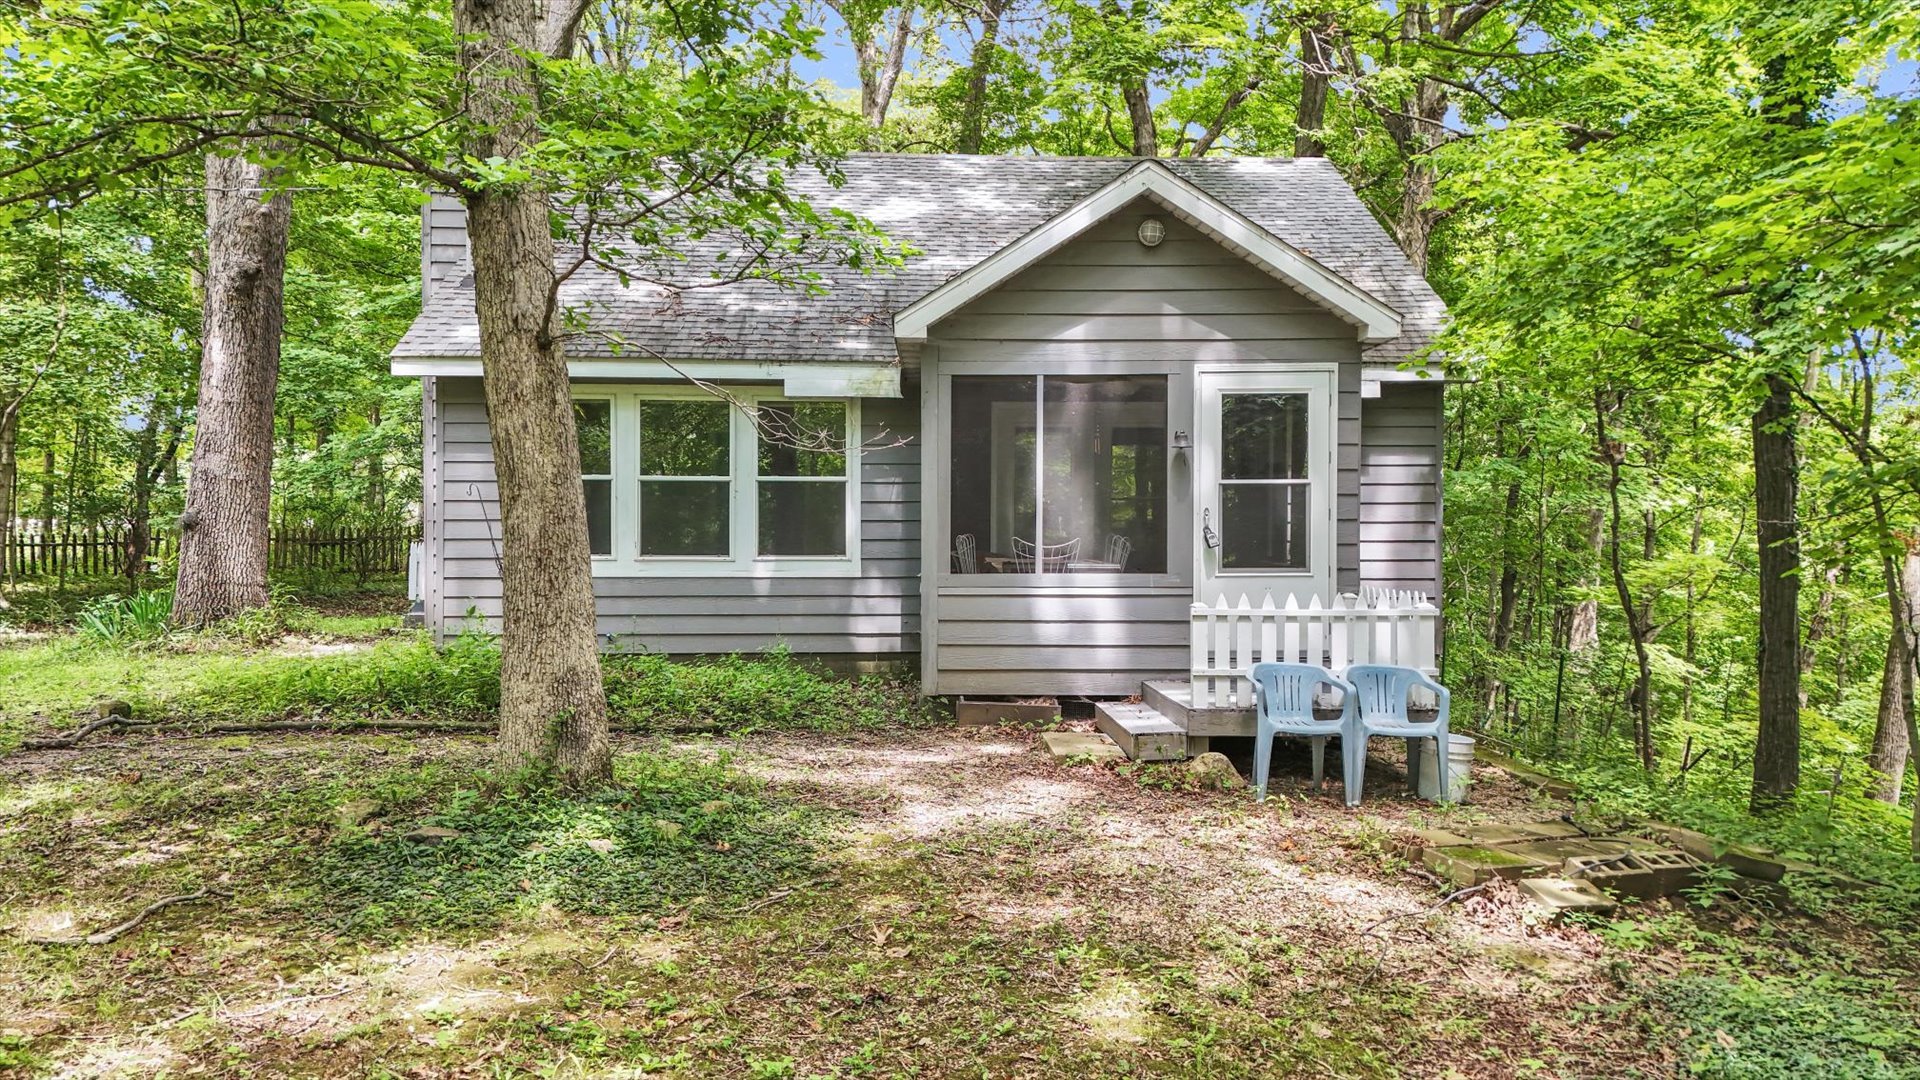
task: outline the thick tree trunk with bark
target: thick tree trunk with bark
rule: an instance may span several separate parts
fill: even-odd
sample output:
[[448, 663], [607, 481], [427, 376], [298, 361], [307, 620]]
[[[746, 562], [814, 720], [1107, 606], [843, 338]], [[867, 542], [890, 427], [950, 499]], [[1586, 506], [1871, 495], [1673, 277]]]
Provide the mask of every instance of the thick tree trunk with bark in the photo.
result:
[[[547, 194], [534, 185], [491, 187], [468, 194], [469, 234], [483, 370], [501, 509], [503, 616], [499, 762], [509, 772], [546, 774], [571, 787], [591, 786], [611, 779], [611, 758], [591, 581], [586, 514], [579, 472], [578, 444], [557, 311], [552, 301], [555, 249]], [[526, 53], [563, 54], [569, 42], [553, 36], [561, 20], [534, 0], [457, 0], [454, 9], [467, 122], [466, 151], [481, 159], [518, 157], [537, 141], [538, 80]]]
[[207, 265], [204, 286], [203, 343], [194, 441], [182, 528], [177, 584], [171, 617], [179, 625], [200, 626], [266, 605], [275, 402], [284, 318], [284, 279], [291, 201], [285, 191], [263, 199], [273, 179], [272, 172], [239, 156], [214, 156], [206, 158]]
[[1788, 377], [1769, 375], [1764, 399], [1751, 420], [1755, 475], [1759, 578], [1758, 731], [1755, 750], [1752, 804], [1757, 812], [1789, 799], [1797, 789], [1800, 767], [1799, 544], [1797, 512], [1798, 456], [1793, 389]]
[[1920, 635], [1920, 548], [1910, 546], [1903, 560], [1883, 556], [1891, 626], [1876, 719], [1876, 729], [1868, 763], [1875, 774], [1869, 785], [1870, 797], [1895, 805], [1900, 801], [1911, 748], [1908, 734], [1914, 722], [1915, 682], [1920, 669], [1911, 643]]
[[7, 555], [12, 537], [13, 523], [17, 513], [18, 465], [17, 456], [20, 404], [18, 398], [0, 397], [0, 576], [5, 576]]
[[983, 145], [988, 84], [997, 50], [1001, 18], [1008, 0], [984, 0], [981, 10], [981, 31], [970, 54], [968, 82], [962, 104], [959, 127], [955, 145], [955, 152], [966, 154], [979, 154]]
[[[1598, 599], [1577, 600], [1570, 611], [1567, 644], [1570, 653], [1586, 653], [1597, 646], [1599, 637]], [[1605, 514], [1599, 506], [1589, 508], [1584, 530], [1585, 541], [1588, 549], [1596, 555], [1603, 551], [1604, 544], [1603, 531]], [[1588, 587], [1597, 584], [1589, 581]]]
[[1121, 87], [1121, 93], [1129, 114], [1131, 133], [1131, 152], [1134, 157], [1150, 158], [1158, 156], [1157, 128], [1146, 80], [1142, 78], [1127, 80]]
[[1320, 133], [1323, 128], [1331, 74], [1332, 54], [1328, 43], [1329, 23], [1327, 16], [1321, 15], [1301, 28], [1301, 80], [1299, 101], [1296, 107], [1294, 157], [1325, 157], [1326, 148]]

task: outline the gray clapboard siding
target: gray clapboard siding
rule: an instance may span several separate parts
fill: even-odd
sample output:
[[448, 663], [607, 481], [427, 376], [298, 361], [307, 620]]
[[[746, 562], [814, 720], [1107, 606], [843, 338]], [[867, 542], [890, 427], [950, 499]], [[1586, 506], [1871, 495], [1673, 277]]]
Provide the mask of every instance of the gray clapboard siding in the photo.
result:
[[[798, 652], [890, 658], [919, 652], [919, 413], [911, 401], [870, 399], [862, 402], [863, 437], [874, 444], [862, 455], [861, 577], [596, 577], [598, 630], [613, 649], [687, 655], [756, 651], [780, 643]], [[442, 635], [459, 633], [472, 613], [491, 629], [500, 617], [499, 520], [488, 427], [478, 379], [441, 378], [427, 396], [429, 497], [429, 619]]]
[[423, 299], [431, 299], [437, 286], [451, 276], [467, 257], [467, 238], [465, 206], [450, 194], [434, 193], [422, 209], [422, 267]]
[[[1124, 209], [931, 329], [922, 384], [937, 395], [940, 376], [1054, 370], [1167, 373], [1174, 426], [1193, 408], [1193, 365], [1204, 362], [1337, 364], [1335, 568], [1339, 587], [1353, 589], [1360, 583], [1361, 355], [1351, 326], [1157, 206], [1145, 202]], [[1157, 587], [1065, 586], [1030, 592], [985, 581], [941, 584], [930, 563], [925, 605], [933, 621], [923, 673], [930, 693], [1137, 693], [1141, 679], [1182, 674], [1188, 669], [1193, 493], [1176, 468], [1167, 510], [1175, 532], [1165, 583]], [[927, 540], [944, 553], [947, 508], [932, 494], [943, 473], [930, 456], [922, 480], [935, 503], [922, 508]], [[1134, 238], [1140, 219], [1157, 216], [1168, 229], [1164, 243], [1147, 249]], [[946, 403], [929, 398], [929, 415], [943, 415]]]
[[1367, 401], [1362, 412], [1361, 497], [1359, 512], [1359, 552], [1362, 584], [1371, 588], [1421, 589], [1440, 602], [1442, 389], [1437, 383], [1387, 383], [1378, 398]]

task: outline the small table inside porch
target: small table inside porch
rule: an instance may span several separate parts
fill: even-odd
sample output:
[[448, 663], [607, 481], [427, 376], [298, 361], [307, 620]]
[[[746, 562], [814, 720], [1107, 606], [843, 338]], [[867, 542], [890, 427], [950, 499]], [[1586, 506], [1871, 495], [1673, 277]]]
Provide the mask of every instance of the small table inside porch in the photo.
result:
[[[1122, 564], [1110, 561], [1093, 559], [1072, 559], [1065, 564], [1064, 569], [1051, 571], [1055, 573], [1118, 573], [1123, 571]], [[997, 554], [989, 554], [981, 557], [980, 561], [994, 573], [1007, 574], [1021, 572], [1014, 568], [1020, 560], [1011, 555]]]

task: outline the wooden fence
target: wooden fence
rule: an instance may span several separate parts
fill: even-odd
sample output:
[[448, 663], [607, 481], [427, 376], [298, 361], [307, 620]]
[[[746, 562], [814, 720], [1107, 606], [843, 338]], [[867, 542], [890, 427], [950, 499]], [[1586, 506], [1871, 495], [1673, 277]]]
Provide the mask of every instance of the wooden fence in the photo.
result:
[[[412, 529], [361, 530], [315, 527], [274, 529], [270, 539], [270, 570], [351, 574], [363, 578], [374, 574], [403, 573], [408, 570], [409, 544], [416, 538]], [[0, 570], [15, 578], [125, 576], [132, 537], [130, 529], [106, 527], [13, 534], [0, 554]], [[169, 530], [152, 532], [146, 552], [147, 570], [155, 569], [178, 557], [179, 533]]]
[[1409, 666], [1432, 672], [1438, 653], [1439, 612], [1424, 594], [1408, 591], [1369, 591], [1362, 595], [1337, 595], [1324, 605], [1316, 595], [1303, 606], [1292, 596], [1280, 607], [1269, 592], [1257, 606], [1246, 596], [1235, 604], [1223, 595], [1213, 604], [1191, 605], [1191, 670], [1194, 707], [1243, 708], [1251, 706], [1249, 671], [1258, 662], [1286, 662], [1322, 665], [1339, 674], [1351, 664], [1379, 663]]

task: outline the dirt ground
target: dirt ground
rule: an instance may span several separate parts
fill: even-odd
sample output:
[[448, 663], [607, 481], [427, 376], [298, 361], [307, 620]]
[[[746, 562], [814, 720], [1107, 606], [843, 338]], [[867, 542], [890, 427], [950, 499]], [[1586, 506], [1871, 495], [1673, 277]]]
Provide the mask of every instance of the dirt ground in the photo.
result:
[[[947, 730], [867, 736], [774, 735], [665, 744], [628, 740], [621, 751], [723, 757], [774, 794], [820, 812], [819, 865], [805, 880], [768, 881], [756, 899], [723, 907], [693, 903], [654, 917], [588, 916], [535, 907], [476, 930], [359, 938], [261, 899], [333, 836], [356, 779], [396, 769], [461, 770], [482, 760], [484, 740], [296, 736], [222, 740], [127, 737], [77, 752], [18, 753], [0, 761], [0, 818], [11, 835], [0, 855], [0, 1071], [63, 1076], [1205, 1076], [1461, 1077], [1670, 1075], [1677, 1063], [1614, 979], [1608, 947], [1590, 930], [1546, 925], [1512, 893], [1492, 890], [1453, 904], [1397, 853], [1404, 830], [1446, 822], [1542, 820], [1567, 809], [1487, 768], [1478, 771], [1470, 805], [1443, 811], [1408, 798], [1397, 762], [1376, 751], [1362, 808], [1306, 791], [1306, 747], [1282, 744], [1273, 800], [1185, 788], [1178, 769], [1054, 764], [1026, 733]], [[109, 945], [33, 944], [110, 925], [187, 881], [213, 882], [216, 897], [170, 908]]]

